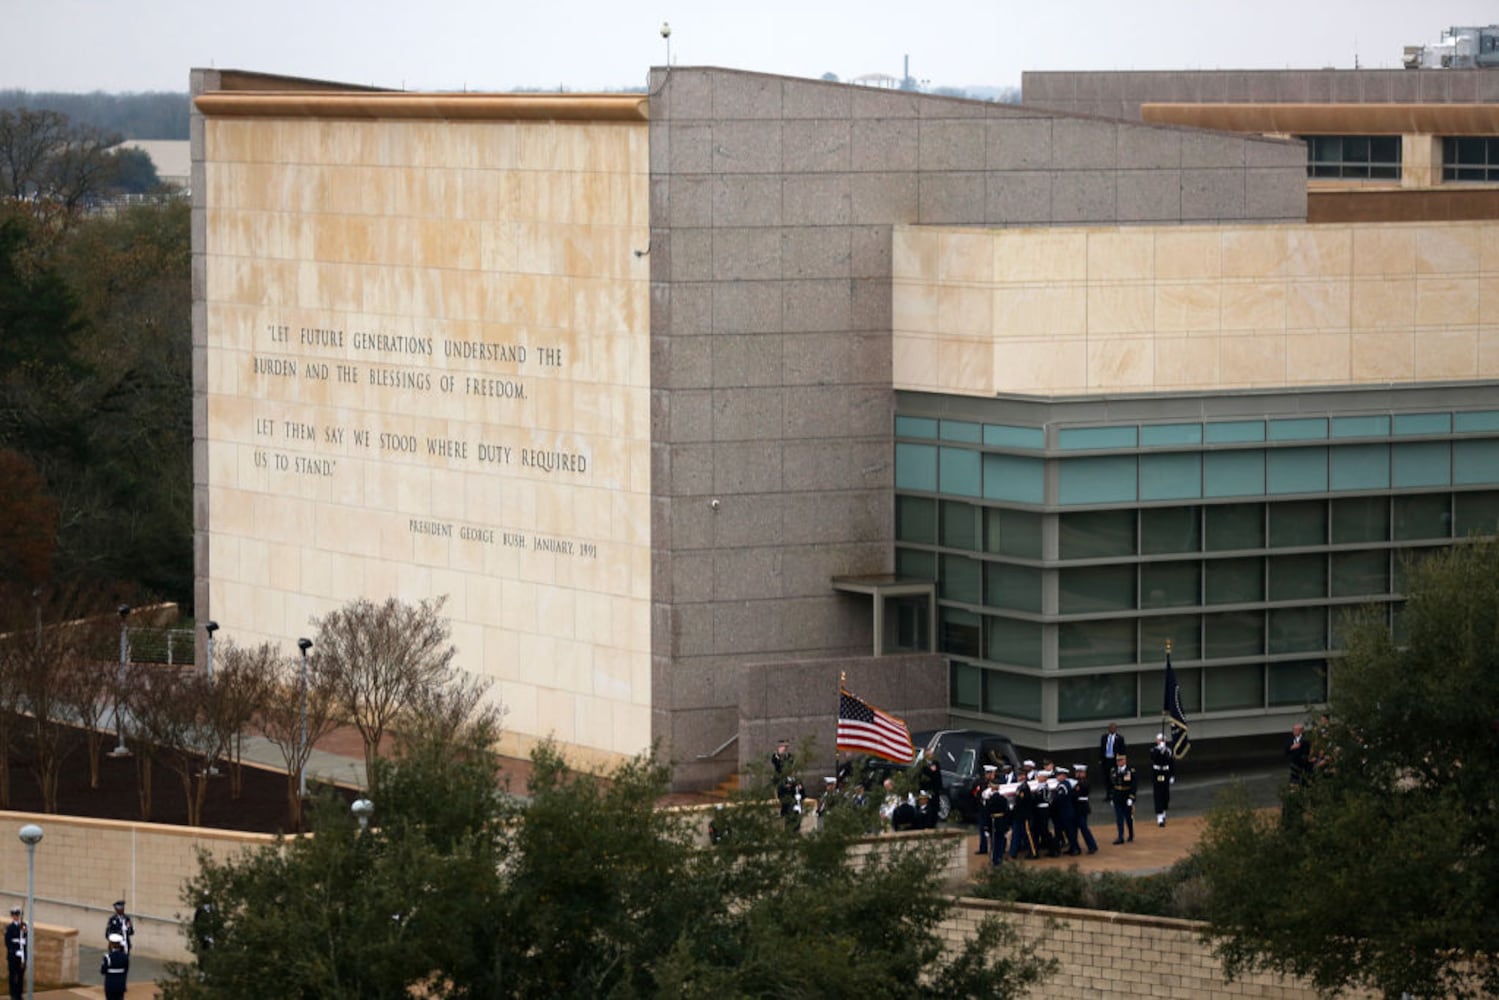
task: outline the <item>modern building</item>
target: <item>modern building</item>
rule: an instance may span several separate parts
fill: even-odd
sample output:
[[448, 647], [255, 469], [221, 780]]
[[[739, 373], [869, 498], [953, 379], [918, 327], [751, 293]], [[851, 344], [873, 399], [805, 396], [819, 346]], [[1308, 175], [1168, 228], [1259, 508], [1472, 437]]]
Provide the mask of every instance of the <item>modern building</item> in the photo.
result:
[[404, 94], [206, 69], [194, 73], [193, 165], [199, 608], [246, 641], [289, 642], [351, 596], [447, 597], [461, 666], [494, 680], [515, 749], [551, 734], [578, 757], [606, 761], [657, 746], [684, 788], [717, 783], [785, 737], [813, 736], [830, 759], [838, 680], [918, 726], [960, 722], [1005, 730], [1024, 746], [1055, 752], [1091, 747], [1110, 719], [1138, 739], [1159, 728], [1164, 643], [1170, 639], [1197, 739], [1283, 732], [1335, 685], [1341, 613], [1371, 603], [1397, 623], [1405, 556], [1496, 525], [1499, 506], [1499, 227], [1480, 214], [1312, 223], [1307, 144], [1292, 137], [1143, 120], [1133, 111], [995, 104], [709, 68], [656, 68], [645, 95]]

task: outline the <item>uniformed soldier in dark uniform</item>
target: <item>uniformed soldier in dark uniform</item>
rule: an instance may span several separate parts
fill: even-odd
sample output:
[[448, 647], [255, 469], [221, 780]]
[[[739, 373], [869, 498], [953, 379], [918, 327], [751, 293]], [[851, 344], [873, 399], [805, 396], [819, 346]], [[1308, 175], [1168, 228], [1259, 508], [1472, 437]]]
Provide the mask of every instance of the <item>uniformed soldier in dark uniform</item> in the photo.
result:
[[1033, 807], [1031, 828], [1033, 843], [1038, 854], [1043, 852], [1051, 858], [1059, 855], [1052, 825], [1052, 799], [1055, 788], [1050, 771], [1038, 772], [1037, 777], [1040, 787], [1036, 790], [1032, 803]]
[[121, 899], [113, 903], [114, 911], [107, 920], [106, 927], [106, 939], [110, 935], [117, 934], [121, 936], [123, 949], [127, 955], [131, 950], [134, 931], [133, 922], [125, 911], [125, 900]]
[[1011, 815], [1011, 844], [1009, 855], [1012, 859], [1017, 857], [1023, 845], [1026, 849], [1028, 859], [1037, 857], [1031, 826], [1034, 813], [1034, 795], [1027, 776], [1023, 776], [1017, 787]]
[[1134, 840], [1133, 817], [1133, 807], [1136, 790], [1136, 781], [1133, 769], [1129, 766], [1126, 753], [1120, 752], [1117, 756], [1116, 766], [1109, 777], [1110, 796], [1114, 807], [1117, 831], [1117, 836], [1114, 845], [1126, 842], [1126, 827], [1128, 830], [1128, 842]]
[[785, 739], [778, 742], [776, 751], [770, 755], [770, 760], [775, 776], [779, 779], [790, 774], [793, 757], [789, 750], [789, 744]]
[[776, 791], [780, 806], [780, 813], [788, 829], [797, 831], [800, 827], [802, 818], [802, 801], [804, 794], [802, 783], [794, 776], [788, 773], [781, 778]]
[[1156, 741], [1150, 752], [1153, 781], [1153, 800], [1158, 826], [1164, 827], [1169, 806], [1171, 784], [1174, 782], [1174, 754], [1167, 744], [1163, 733], [1157, 733]]
[[1074, 777], [1073, 786], [1078, 833], [1087, 847], [1087, 854], [1097, 853], [1098, 846], [1089, 826], [1089, 819], [1091, 811], [1090, 799], [1091, 787], [1087, 774], [1088, 768], [1083, 764], [1077, 764], [1073, 766]]
[[984, 804], [984, 814], [981, 821], [990, 827], [990, 851], [991, 865], [1000, 865], [1006, 850], [1006, 837], [1011, 831], [1011, 808], [1009, 800], [1001, 790], [997, 781], [992, 785], [992, 789]]
[[104, 980], [104, 993], [106, 1000], [124, 1000], [126, 992], [129, 958], [125, 948], [125, 937], [117, 932], [109, 936], [108, 949], [101, 958], [100, 972]]
[[14, 906], [11, 910], [11, 922], [7, 925], [4, 936], [9, 978], [9, 994], [12, 1000], [22, 1000], [25, 983], [26, 963], [29, 957], [29, 945], [27, 924], [22, 918], [22, 909]]
[[987, 806], [988, 800], [998, 786], [997, 765], [983, 765], [985, 781], [974, 789], [978, 801], [977, 805], [979, 838], [976, 854], [989, 854], [989, 841], [992, 830], [988, 815]]
[[1065, 853], [1070, 856], [1079, 855], [1076, 807], [1069, 770], [1064, 767], [1057, 767], [1057, 786], [1052, 798], [1053, 818], [1057, 833], [1057, 846], [1061, 847], [1064, 840], [1066, 845]]

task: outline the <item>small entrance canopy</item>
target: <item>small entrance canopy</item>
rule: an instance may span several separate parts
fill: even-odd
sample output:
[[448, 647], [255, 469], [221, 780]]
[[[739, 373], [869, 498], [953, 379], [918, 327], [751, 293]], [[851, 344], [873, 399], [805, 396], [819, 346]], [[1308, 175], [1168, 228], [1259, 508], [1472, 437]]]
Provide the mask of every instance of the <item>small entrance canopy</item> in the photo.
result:
[[833, 577], [831, 583], [834, 590], [847, 593], [867, 595], [873, 598], [873, 656], [899, 652], [934, 652], [935, 620], [935, 584], [931, 580], [887, 574]]

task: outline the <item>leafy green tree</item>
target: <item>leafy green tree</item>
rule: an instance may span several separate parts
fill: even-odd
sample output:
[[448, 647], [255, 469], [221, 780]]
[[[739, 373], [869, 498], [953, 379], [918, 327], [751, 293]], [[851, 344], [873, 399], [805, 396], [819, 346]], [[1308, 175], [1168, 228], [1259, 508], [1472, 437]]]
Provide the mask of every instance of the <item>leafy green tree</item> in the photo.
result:
[[527, 800], [495, 793], [492, 733], [474, 726], [455, 742], [404, 741], [397, 757], [380, 759], [375, 824], [362, 836], [344, 809], [316, 811], [314, 836], [222, 861], [204, 857], [183, 898], [212, 904], [190, 939], [198, 964], [175, 968], [163, 987], [166, 1000], [206, 998], [503, 997], [1007, 997], [1036, 986], [1051, 966], [1019, 955], [1012, 934], [1000, 923], [987, 923], [968, 948], [946, 954], [935, 927], [951, 908], [939, 855], [919, 844], [886, 841], [884, 853], [855, 860], [864, 818], [851, 802], [828, 812], [819, 830], [789, 833], [773, 807], [746, 800], [732, 805], [731, 837], [709, 846], [690, 817], [655, 805], [668, 786], [668, 768], [648, 756], [627, 762], [603, 777], [576, 774], [551, 745], [536, 749]]
[[1321, 737], [1327, 756], [1306, 785], [1287, 787], [1280, 815], [1255, 812], [1241, 799], [1214, 809], [1198, 853], [1208, 885], [1210, 930], [1229, 974], [1263, 968], [1307, 978], [1325, 993], [1364, 986], [1390, 997], [1469, 997], [1499, 992], [1499, 831], [1499, 543], [1454, 545], [1411, 568], [1398, 642], [1380, 615], [1366, 614], [1351, 624], [1347, 656], [1337, 663], [1330, 725]]

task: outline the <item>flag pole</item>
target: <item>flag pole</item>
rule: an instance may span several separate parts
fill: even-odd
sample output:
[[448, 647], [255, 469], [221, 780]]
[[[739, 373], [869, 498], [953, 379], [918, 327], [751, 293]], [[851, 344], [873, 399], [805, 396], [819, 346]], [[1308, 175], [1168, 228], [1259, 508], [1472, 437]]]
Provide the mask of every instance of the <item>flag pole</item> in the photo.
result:
[[[1168, 728], [1170, 717], [1163, 700], [1161, 731], [1164, 733], [1169, 732]], [[1170, 665], [1170, 658], [1173, 646], [1173, 639], [1167, 638], [1164, 644], [1165, 655], [1167, 667]]]

